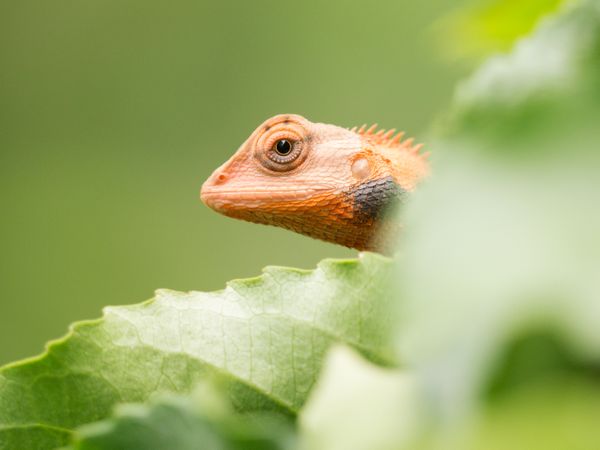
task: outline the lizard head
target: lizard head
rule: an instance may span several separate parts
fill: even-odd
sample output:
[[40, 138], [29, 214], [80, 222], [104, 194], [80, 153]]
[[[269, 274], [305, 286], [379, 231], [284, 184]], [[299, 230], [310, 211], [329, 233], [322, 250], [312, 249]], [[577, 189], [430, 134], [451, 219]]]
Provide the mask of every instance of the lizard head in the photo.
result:
[[[202, 187], [201, 198], [206, 205], [224, 215], [253, 222], [283, 227], [300, 233], [362, 250], [378, 248], [372, 241], [374, 231], [380, 223], [381, 212], [390, 201], [406, 190], [410, 190], [421, 175], [422, 167], [416, 172], [394, 165], [400, 153], [398, 149], [382, 150], [377, 147], [383, 136], [374, 134], [372, 129], [350, 130], [337, 126], [311, 122], [300, 115], [283, 114], [270, 118], [258, 127], [227, 162], [214, 171]], [[406, 173], [402, 182], [397, 179], [403, 169]]]

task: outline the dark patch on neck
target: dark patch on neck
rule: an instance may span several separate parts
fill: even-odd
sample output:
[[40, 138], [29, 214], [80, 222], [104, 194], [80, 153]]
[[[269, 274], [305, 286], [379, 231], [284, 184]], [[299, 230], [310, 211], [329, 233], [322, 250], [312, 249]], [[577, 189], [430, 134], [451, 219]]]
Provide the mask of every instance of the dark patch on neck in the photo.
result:
[[354, 219], [359, 223], [367, 223], [381, 218], [392, 207], [397, 204], [400, 199], [405, 192], [395, 181], [393, 177], [389, 176], [384, 178], [368, 181], [353, 188], [348, 194], [352, 202], [354, 210]]

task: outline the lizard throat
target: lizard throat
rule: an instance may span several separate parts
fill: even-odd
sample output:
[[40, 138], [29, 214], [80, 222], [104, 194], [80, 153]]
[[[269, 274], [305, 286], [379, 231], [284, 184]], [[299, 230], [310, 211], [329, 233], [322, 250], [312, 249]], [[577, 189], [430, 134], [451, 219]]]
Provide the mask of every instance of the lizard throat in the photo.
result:
[[361, 250], [383, 250], [381, 231], [396, 229], [395, 220], [388, 218], [386, 214], [402, 197], [405, 191], [399, 186], [392, 177], [388, 176], [380, 179], [366, 181], [346, 190], [301, 191], [298, 198], [293, 198], [288, 191], [278, 198], [272, 191], [260, 191], [268, 195], [253, 196], [256, 191], [248, 192], [242, 201], [239, 191], [228, 191], [226, 196], [222, 191], [212, 196], [203, 192], [203, 201], [210, 207], [227, 216], [255, 223], [278, 226], [311, 237]]

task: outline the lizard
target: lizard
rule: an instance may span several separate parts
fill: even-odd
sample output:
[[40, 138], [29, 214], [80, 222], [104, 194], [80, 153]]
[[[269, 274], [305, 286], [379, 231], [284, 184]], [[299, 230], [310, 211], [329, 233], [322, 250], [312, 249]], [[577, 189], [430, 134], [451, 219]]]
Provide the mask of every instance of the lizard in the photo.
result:
[[201, 199], [208, 207], [227, 216], [256, 223], [278, 226], [315, 238], [363, 251], [375, 251], [388, 254], [393, 250], [392, 237], [399, 231], [400, 225], [389, 210], [430, 173], [426, 155], [421, 153], [422, 144], [415, 144], [412, 138], [403, 140], [403, 134], [377, 129], [377, 125], [347, 128], [321, 123], [314, 123], [299, 115], [281, 114], [268, 119], [253, 132], [229, 160], [215, 170], [201, 187]]

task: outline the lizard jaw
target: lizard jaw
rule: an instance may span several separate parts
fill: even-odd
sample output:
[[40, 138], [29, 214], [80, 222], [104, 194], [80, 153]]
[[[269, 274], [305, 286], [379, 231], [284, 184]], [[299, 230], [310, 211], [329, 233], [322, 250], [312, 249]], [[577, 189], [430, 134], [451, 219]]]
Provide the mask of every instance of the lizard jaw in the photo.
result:
[[329, 186], [314, 187], [310, 189], [288, 189], [281, 187], [277, 189], [262, 189], [253, 188], [225, 189], [205, 183], [202, 187], [200, 197], [202, 201], [205, 205], [218, 212], [224, 213], [236, 210], [254, 210], [262, 208], [268, 208], [275, 204], [284, 202], [303, 202], [318, 194], [331, 191], [333, 187]]

